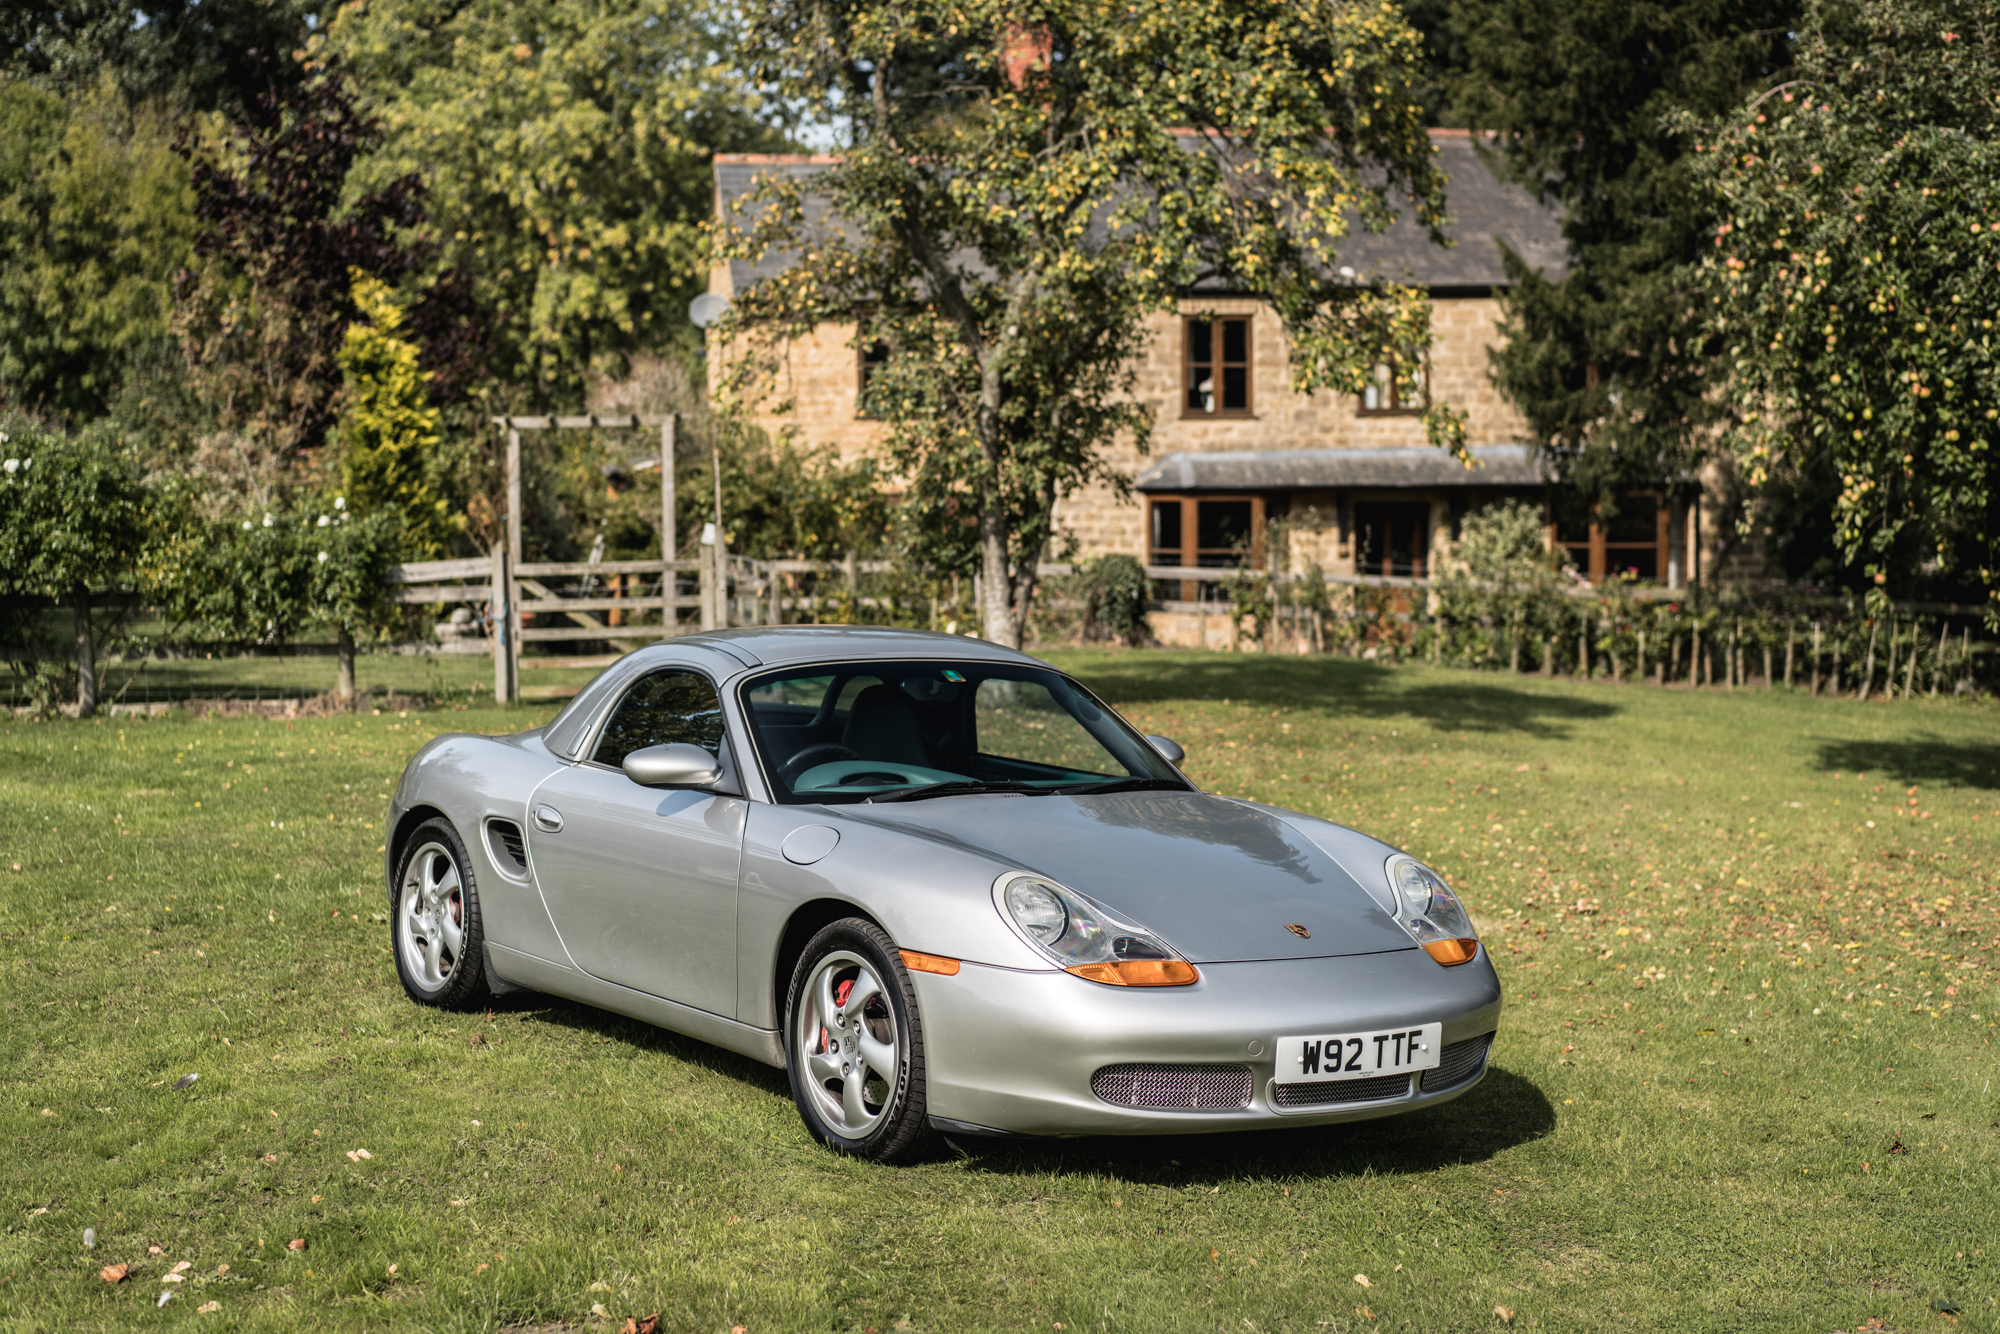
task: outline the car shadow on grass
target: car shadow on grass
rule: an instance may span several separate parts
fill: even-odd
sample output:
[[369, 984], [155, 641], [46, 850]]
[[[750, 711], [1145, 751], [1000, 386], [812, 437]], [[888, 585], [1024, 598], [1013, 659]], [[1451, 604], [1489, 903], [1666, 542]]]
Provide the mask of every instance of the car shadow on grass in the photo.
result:
[[510, 1015], [553, 1028], [567, 1029], [642, 1051], [667, 1056], [727, 1078], [737, 1079], [761, 1091], [790, 1100], [790, 1089], [785, 1072], [715, 1045], [584, 1003], [523, 989], [491, 1000], [491, 1013]]
[[1935, 735], [1895, 741], [1853, 740], [1822, 743], [1815, 761], [1819, 769], [1826, 772], [1879, 773], [1899, 783], [1933, 783], [1989, 790], [2000, 789], [2000, 744], [1958, 741]]
[[1364, 1175], [1414, 1175], [1485, 1160], [1553, 1131], [1556, 1111], [1537, 1084], [1502, 1067], [1494, 1065], [1479, 1085], [1451, 1103], [1387, 1118], [1341, 1124], [1200, 1135], [1112, 1137], [1056, 1140], [954, 1138], [951, 1143], [976, 1169], [1004, 1175], [1107, 1172], [1134, 1183], [1181, 1187], [1263, 1181], [1293, 1182]]
[[1198, 659], [1170, 660], [1135, 656], [1129, 671], [1119, 659], [1079, 669], [1079, 676], [1109, 702], [1120, 706], [1212, 699], [1285, 709], [1320, 709], [1331, 719], [1415, 719], [1439, 731], [1514, 733], [1556, 740], [1567, 735], [1572, 723], [1608, 718], [1622, 711], [1614, 702], [1533, 688], [1528, 679], [1466, 672], [1445, 683], [1427, 675], [1424, 685], [1411, 685], [1409, 674], [1368, 662], [1330, 657], [1299, 658], [1270, 655], [1212, 655]]

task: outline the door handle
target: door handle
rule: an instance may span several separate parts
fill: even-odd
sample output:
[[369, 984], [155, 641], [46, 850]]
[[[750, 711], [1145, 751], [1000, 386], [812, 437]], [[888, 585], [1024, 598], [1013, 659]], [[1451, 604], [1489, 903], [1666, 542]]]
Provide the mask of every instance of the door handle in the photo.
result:
[[548, 805], [538, 805], [533, 812], [534, 823], [538, 829], [547, 832], [559, 832], [563, 827], [563, 819], [558, 811]]

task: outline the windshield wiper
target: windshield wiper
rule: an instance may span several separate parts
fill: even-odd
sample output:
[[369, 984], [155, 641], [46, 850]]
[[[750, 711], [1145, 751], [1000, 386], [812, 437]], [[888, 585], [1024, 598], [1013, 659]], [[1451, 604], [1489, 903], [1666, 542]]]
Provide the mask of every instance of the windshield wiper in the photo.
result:
[[1009, 781], [985, 782], [974, 780], [948, 780], [895, 791], [865, 798], [865, 803], [881, 803], [907, 801], [962, 794], [993, 793], [1048, 794], [1050, 788]]
[[1065, 795], [1081, 795], [1150, 790], [1165, 790], [1186, 791], [1186, 784], [1177, 781], [1155, 778], [1129, 777], [1101, 782], [1060, 787], [1054, 790]]

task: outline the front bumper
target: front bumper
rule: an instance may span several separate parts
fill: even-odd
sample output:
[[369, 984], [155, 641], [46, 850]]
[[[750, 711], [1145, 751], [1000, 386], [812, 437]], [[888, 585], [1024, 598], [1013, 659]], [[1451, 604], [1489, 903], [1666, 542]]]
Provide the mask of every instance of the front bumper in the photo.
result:
[[[1449, 1087], [1428, 1091], [1416, 1080], [1377, 1100], [1279, 1107], [1273, 1053], [1277, 1037], [1295, 1034], [1380, 1031], [1441, 1021], [1444, 1047], [1496, 1031], [1502, 1007], [1500, 984], [1484, 951], [1465, 965], [1445, 968], [1415, 948], [1387, 953], [1316, 959], [1199, 965], [1201, 980], [1190, 987], [1150, 989], [1103, 986], [1057, 971], [1027, 972], [966, 963], [955, 976], [913, 972], [923, 1024], [928, 1111], [938, 1121], [1022, 1135], [1176, 1134], [1333, 1123], [1387, 1116], [1451, 1100], [1477, 1084], [1486, 1067]], [[1103, 1067], [1127, 1064], [1245, 1066], [1251, 1071], [1249, 1105], [1220, 1111], [1162, 1110], [1114, 1105], [1092, 1092], [1092, 1076]]]

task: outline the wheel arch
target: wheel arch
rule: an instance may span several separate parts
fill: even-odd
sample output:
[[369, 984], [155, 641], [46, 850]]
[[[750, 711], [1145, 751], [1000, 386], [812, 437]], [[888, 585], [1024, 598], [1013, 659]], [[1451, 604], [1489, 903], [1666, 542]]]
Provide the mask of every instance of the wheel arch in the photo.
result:
[[421, 825], [433, 818], [450, 819], [446, 812], [434, 806], [419, 804], [404, 812], [392, 833], [387, 845], [386, 875], [388, 892], [393, 906], [396, 891], [395, 878], [409, 840]]
[[824, 927], [845, 918], [859, 918], [887, 932], [886, 928], [875, 914], [850, 901], [830, 898], [818, 898], [799, 904], [786, 921], [775, 956], [771, 982], [774, 1010], [782, 1024], [792, 975], [808, 942]]

